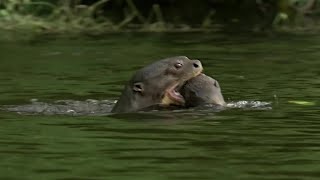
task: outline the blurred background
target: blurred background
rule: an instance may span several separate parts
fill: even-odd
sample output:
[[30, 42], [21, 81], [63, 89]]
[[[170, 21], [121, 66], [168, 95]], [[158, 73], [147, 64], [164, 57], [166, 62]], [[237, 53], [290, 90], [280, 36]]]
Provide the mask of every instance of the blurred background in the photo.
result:
[[237, 30], [264, 31], [272, 29], [281, 30], [299, 31], [304, 30], [313, 30], [319, 28], [318, 22], [320, 6], [317, 0], [203, 0], [199, 1], [167, 0], [150, 0], [146, 1], [138, 0], [0, 0], [0, 29], [5, 30], [18, 30], [40, 33], [80, 33], [99, 34], [107, 32], [132, 31], [204, 31], [226, 31]]

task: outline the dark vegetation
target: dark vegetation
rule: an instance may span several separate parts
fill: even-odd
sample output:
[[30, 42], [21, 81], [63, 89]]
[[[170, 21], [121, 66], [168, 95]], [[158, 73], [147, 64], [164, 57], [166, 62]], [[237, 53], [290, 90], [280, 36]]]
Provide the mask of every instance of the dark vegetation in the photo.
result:
[[295, 29], [317, 29], [318, 25], [319, 9], [318, 0], [192, 0], [188, 1], [182, 0], [0, 0], [0, 29], [12, 32], [20, 31], [30, 33], [51, 33], [55, 34], [68, 33], [78, 33], [99, 34], [108, 32], [131, 31], [163, 32], [164, 31], [213, 31], [240, 30], [242, 29], [255, 31]]

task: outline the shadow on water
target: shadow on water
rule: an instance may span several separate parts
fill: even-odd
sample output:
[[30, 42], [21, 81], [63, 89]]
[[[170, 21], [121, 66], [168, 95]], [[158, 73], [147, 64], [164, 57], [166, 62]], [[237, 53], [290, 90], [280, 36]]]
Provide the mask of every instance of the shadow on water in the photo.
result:
[[[11, 108], [21, 107], [38, 108], [40, 114], [25, 115], [0, 110], [0, 179], [129, 179], [260, 179], [280, 179], [284, 180], [301, 179], [318, 179], [320, 151], [319, 95], [320, 37], [316, 35], [274, 35], [269, 37], [252, 35], [230, 36], [206, 34], [140, 34], [112, 35], [93, 40], [65, 40], [59, 39], [46, 42], [10, 42], [0, 44], [1, 59], [0, 74], [0, 106], [11, 104]], [[157, 59], [174, 55], [184, 55], [200, 59], [204, 65], [206, 73], [219, 81], [228, 106], [226, 110], [191, 109], [180, 111], [157, 111], [121, 114], [107, 114], [120, 93], [123, 85], [135, 70]], [[57, 112], [67, 112], [72, 107], [78, 107], [79, 115], [62, 113], [53, 113], [46, 115], [40, 109], [45, 106], [51, 107]], [[83, 116], [82, 112], [101, 112], [101, 116], [93, 116], [89, 113]], [[30, 103], [29, 99], [40, 99]]]

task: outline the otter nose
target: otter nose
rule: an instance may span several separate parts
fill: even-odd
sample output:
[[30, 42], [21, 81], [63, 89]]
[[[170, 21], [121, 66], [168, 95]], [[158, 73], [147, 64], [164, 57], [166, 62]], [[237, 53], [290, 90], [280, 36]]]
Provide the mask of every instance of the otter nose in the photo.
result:
[[201, 68], [202, 66], [201, 62], [198, 60], [193, 60], [193, 64], [194, 68]]

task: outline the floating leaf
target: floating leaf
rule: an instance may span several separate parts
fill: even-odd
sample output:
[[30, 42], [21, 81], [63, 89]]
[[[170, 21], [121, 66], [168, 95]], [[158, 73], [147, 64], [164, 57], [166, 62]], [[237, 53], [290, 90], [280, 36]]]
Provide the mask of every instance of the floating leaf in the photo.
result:
[[306, 101], [298, 101], [294, 100], [292, 101], [288, 101], [289, 103], [301, 105], [312, 106], [316, 104], [314, 102]]

